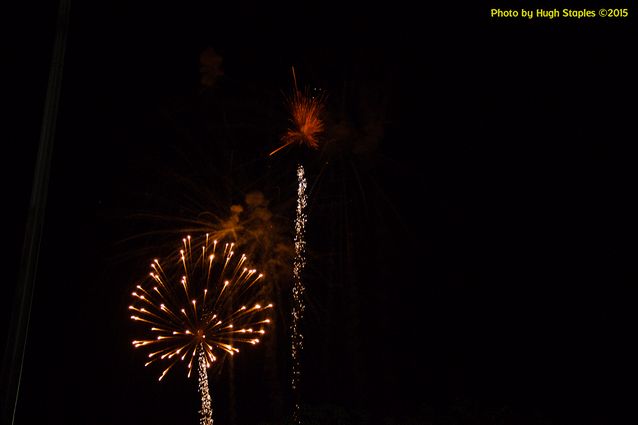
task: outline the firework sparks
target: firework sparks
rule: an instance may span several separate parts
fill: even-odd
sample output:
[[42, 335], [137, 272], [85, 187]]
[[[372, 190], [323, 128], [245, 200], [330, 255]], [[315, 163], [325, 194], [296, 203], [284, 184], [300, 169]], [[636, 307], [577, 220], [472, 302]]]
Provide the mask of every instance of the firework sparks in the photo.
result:
[[132, 312], [131, 319], [145, 325], [148, 330], [148, 338], [131, 342], [135, 348], [144, 347], [149, 350], [147, 366], [154, 363], [164, 363], [165, 367], [159, 378], [160, 382], [177, 363], [185, 364], [189, 378], [196, 360], [198, 368], [199, 389], [202, 400], [201, 425], [212, 425], [212, 413], [206, 370], [224, 354], [234, 355], [239, 352], [238, 344], [258, 344], [271, 320], [267, 315], [273, 304], [256, 301], [255, 297], [264, 276], [249, 267], [246, 255], [236, 255], [234, 242], [221, 244], [206, 235], [205, 240], [195, 243], [190, 236], [184, 238], [178, 254], [171, 260], [164, 262], [153, 260], [148, 278], [132, 292], [134, 303], [128, 307]]
[[283, 145], [271, 152], [270, 155], [273, 155], [286, 147], [295, 143], [316, 150], [319, 146], [318, 136], [324, 131], [324, 124], [321, 116], [324, 106], [324, 97], [320, 95], [315, 97], [307, 92], [301, 92], [297, 87], [295, 72], [293, 67], [292, 71], [295, 88], [292, 96], [287, 101], [290, 112], [292, 125], [285, 133], [282, 137]]

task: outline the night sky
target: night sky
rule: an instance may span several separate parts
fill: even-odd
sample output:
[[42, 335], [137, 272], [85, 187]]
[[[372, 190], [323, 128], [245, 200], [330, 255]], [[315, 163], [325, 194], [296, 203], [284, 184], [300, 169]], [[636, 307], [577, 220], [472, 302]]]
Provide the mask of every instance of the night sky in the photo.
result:
[[[262, 191], [290, 240], [295, 208], [295, 163], [300, 156], [306, 162], [309, 183], [306, 345], [302, 359], [302, 410], [308, 424], [625, 424], [635, 399], [636, 264], [636, 110], [635, 19], [611, 22], [522, 22], [489, 20], [489, 5], [440, 6], [422, 10], [395, 2], [345, 7], [344, 3], [200, 2], [196, 4], [112, 1], [90, 6], [73, 2], [42, 242], [16, 424], [196, 424], [199, 401], [195, 382], [179, 370], [157, 384], [158, 369], [143, 368], [143, 355], [131, 349], [136, 329], [127, 317], [131, 288], [147, 273], [149, 259], [172, 253], [182, 236], [179, 220], [209, 210], [223, 215], [253, 191]], [[6, 57], [3, 189], [7, 254], [1, 308], [4, 346], [16, 285], [55, 28], [55, 3], [36, 11], [18, 4], [7, 15]], [[262, 346], [246, 350], [236, 359], [233, 389], [226, 368], [210, 377], [215, 424], [284, 424], [291, 410], [286, 312], [282, 310], [273, 337], [276, 356], [269, 365]], [[301, 84], [326, 92], [326, 127], [331, 139], [316, 153], [291, 149], [269, 158], [288, 122], [283, 98], [291, 90], [293, 65]], [[210, 86], [201, 83], [200, 54], [210, 47], [222, 58], [223, 74]]]

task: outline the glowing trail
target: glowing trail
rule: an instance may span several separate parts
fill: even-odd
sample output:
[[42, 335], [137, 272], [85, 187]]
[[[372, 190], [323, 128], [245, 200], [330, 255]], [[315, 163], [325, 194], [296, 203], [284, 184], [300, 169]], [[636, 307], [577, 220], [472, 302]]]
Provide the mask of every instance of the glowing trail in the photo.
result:
[[305, 210], [307, 205], [306, 184], [305, 173], [303, 165], [298, 164], [297, 169], [298, 186], [297, 193], [297, 201], [295, 227], [295, 255], [293, 269], [293, 279], [294, 279], [292, 292], [293, 296], [292, 317], [291, 325], [292, 345], [291, 349], [292, 357], [292, 387], [295, 398], [294, 402], [293, 421], [298, 424], [300, 423], [299, 412], [299, 390], [298, 388], [301, 375], [299, 356], [303, 348], [303, 335], [300, 329], [300, 323], [302, 319], [305, 308], [304, 297], [305, 288], [303, 284], [302, 273], [305, 266], [305, 249], [306, 245], [305, 236], [305, 226], [307, 218]]
[[200, 394], [201, 400], [200, 421], [200, 425], [213, 425], [211, 399], [208, 383], [207, 366], [206, 356], [204, 350], [200, 348], [198, 351], [198, 390]]

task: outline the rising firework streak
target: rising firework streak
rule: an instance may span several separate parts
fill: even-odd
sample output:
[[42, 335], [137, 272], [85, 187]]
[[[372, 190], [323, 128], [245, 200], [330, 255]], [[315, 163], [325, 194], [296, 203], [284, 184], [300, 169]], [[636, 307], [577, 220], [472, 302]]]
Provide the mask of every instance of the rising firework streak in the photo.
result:
[[[300, 327], [305, 307], [304, 297], [305, 289], [302, 276], [306, 262], [305, 251], [306, 247], [305, 234], [307, 198], [306, 189], [307, 185], [304, 166], [300, 161], [297, 165], [297, 201], [295, 225], [295, 256], [293, 266], [293, 283], [292, 295], [293, 301], [291, 327], [291, 343], [292, 373], [291, 382], [294, 398], [293, 421], [297, 424], [301, 423], [299, 411], [299, 386], [301, 378], [301, 372], [300, 355], [303, 349], [303, 334]], [[323, 132], [324, 124], [320, 116], [324, 105], [324, 96], [311, 96], [307, 93], [302, 93], [297, 87], [296, 75], [293, 67], [294, 93], [288, 100], [292, 125], [281, 138], [283, 145], [269, 153], [272, 155], [293, 144], [316, 150], [319, 146], [318, 136]]]

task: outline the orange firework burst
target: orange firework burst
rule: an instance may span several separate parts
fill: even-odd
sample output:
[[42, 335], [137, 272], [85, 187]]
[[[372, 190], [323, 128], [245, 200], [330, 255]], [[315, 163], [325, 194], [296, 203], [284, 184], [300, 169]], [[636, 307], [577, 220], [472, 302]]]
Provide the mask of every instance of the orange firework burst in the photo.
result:
[[153, 260], [148, 278], [136, 288], [132, 295], [136, 301], [128, 308], [133, 311], [132, 320], [146, 324], [150, 333], [145, 339], [132, 341], [135, 347], [147, 347], [151, 351], [148, 355], [149, 360], [144, 366], [161, 361], [169, 363], [159, 378], [161, 380], [172, 367], [179, 362], [184, 362], [187, 366], [189, 378], [197, 352], [202, 354], [206, 367], [210, 367], [220, 354], [234, 354], [238, 352], [237, 344], [257, 344], [271, 321], [267, 314], [273, 305], [255, 300], [264, 276], [248, 266], [246, 254], [236, 255], [234, 243], [220, 243], [212, 241], [207, 234], [200, 243], [192, 242], [190, 236], [183, 239], [181, 248], [176, 256], [166, 261]]
[[290, 120], [292, 125], [281, 138], [284, 144], [270, 153], [272, 155], [284, 148], [295, 143], [314, 149], [318, 149], [319, 143], [318, 136], [324, 131], [324, 124], [320, 116], [323, 110], [324, 104], [324, 99], [322, 95], [314, 96], [306, 92], [302, 93], [297, 87], [295, 72], [293, 67], [292, 71], [294, 83], [294, 94], [287, 101], [291, 116]]

